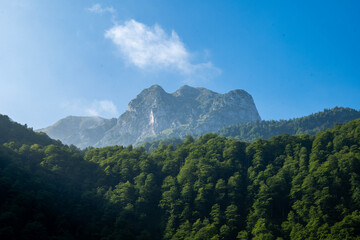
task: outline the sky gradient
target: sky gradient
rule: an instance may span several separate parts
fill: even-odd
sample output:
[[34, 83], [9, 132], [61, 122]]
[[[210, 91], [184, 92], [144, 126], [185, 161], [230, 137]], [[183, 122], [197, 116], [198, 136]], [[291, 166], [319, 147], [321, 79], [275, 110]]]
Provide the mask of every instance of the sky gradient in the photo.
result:
[[219, 93], [224, 93], [234, 89], [244, 89], [252, 95], [262, 119], [286, 119], [303, 116], [337, 106], [351, 107], [360, 110], [360, 1], [183, 1], [178, 0], [170, 1], [105, 0], [101, 1], [78, 0], [74, 1], [22, 0], [0, 1], [0, 113], [8, 115], [14, 120], [35, 128], [45, 127], [68, 115], [86, 116], [95, 115], [106, 117], [117, 117], [126, 110], [128, 102], [142, 90], [154, 84], [159, 84], [168, 92], [173, 92], [185, 84], [196, 87], [204, 87]]

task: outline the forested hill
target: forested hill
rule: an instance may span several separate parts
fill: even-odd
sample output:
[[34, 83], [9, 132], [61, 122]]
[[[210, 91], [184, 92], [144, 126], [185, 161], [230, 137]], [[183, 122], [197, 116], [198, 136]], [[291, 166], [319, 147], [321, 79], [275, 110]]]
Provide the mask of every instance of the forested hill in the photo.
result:
[[273, 121], [261, 121], [245, 123], [237, 125], [225, 127], [217, 132], [218, 135], [232, 138], [238, 140], [252, 142], [260, 138], [265, 139], [285, 133], [291, 135], [308, 134], [313, 135], [320, 131], [334, 127], [334, 124], [339, 123], [345, 123], [355, 119], [360, 118], [360, 111], [348, 108], [338, 107], [330, 109], [325, 109], [324, 111], [309, 115], [304, 117], [287, 120]]
[[333, 129], [322, 131], [314, 136], [304, 135], [294, 136], [282, 135], [250, 143], [228, 139], [212, 134], [207, 134], [196, 140], [189, 136], [175, 150], [171, 145], [159, 147], [150, 154], [142, 148], [116, 146], [88, 150], [83, 154], [75, 149], [60, 145], [18, 144], [4, 143], [0, 148], [0, 239], [194, 239], [360, 239], [360, 119], [344, 124], [337, 124]]
[[44, 133], [35, 133], [32, 129], [15, 122], [11, 120], [8, 116], [0, 114], [0, 144], [8, 142], [14, 142], [17, 144], [35, 144], [46, 145], [53, 144], [58, 145], [62, 143], [54, 140], [49, 137]]

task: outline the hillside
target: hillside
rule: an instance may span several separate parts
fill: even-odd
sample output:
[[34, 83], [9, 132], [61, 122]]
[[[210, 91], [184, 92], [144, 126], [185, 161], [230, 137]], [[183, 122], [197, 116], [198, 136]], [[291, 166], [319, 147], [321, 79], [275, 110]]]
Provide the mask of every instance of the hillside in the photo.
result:
[[19, 145], [24, 144], [35, 144], [46, 145], [53, 144], [58, 145], [58, 142], [50, 138], [44, 133], [35, 133], [32, 129], [15, 122], [11, 120], [8, 116], [0, 114], [0, 144], [10, 142], [14, 142]]
[[[282, 135], [250, 143], [228, 139], [212, 134], [207, 134], [196, 140], [189, 136], [175, 150], [171, 145], [158, 147], [150, 155], [142, 148], [135, 148], [118, 146], [92, 149], [82, 153], [75, 149], [64, 146], [29, 144], [24, 145], [4, 143], [0, 148], [0, 214], [0, 239], [195, 239], [359, 239], [360, 233], [360, 119], [344, 124], [338, 124], [332, 129], [319, 132], [314, 136], [304, 135], [296, 136]], [[18, 133], [32, 131], [20, 125]], [[16, 138], [10, 136], [8, 140]]]

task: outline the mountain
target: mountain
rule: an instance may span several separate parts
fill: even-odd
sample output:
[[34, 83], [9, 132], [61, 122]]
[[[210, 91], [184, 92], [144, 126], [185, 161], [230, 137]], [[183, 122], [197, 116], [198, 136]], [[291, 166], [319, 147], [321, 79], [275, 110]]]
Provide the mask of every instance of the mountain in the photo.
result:
[[220, 136], [229, 137], [238, 140], [251, 142], [260, 138], [263, 139], [267, 139], [271, 137], [285, 133], [291, 135], [308, 134], [313, 135], [322, 130], [331, 128], [338, 123], [344, 123], [360, 118], [360, 111], [348, 108], [338, 107], [330, 109], [325, 109], [324, 111], [309, 115], [304, 117], [287, 120], [273, 121], [264, 121], [244, 123], [232, 126], [228, 126], [221, 129], [217, 132]]
[[234, 90], [224, 94], [219, 94], [204, 88], [195, 88], [185, 85], [173, 93], [167, 93], [158, 85], [154, 85], [149, 88], [144, 90], [134, 99], [128, 105], [128, 110], [119, 117], [116, 121], [113, 119], [109, 120], [96, 117], [68, 117], [49, 127], [38, 130], [45, 132], [52, 138], [59, 139], [65, 143], [69, 144], [73, 144], [80, 147], [93, 146], [100, 147], [114, 145], [124, 145], [137, 144], [151, 138], [151, 139], [165, 137], [184, 137], [187, 135], [198, 135], [210, 132], [214, 132], [225, 126], [254, 121], [259, 121], [260, 117], [253, 100], [250, 94], [243, 90]]
[[68, 145], [72, 144], [77, 146], [83, 148], [90, 146], [94, 146], [104, 135], [104, 133], [116, 125], [116, 119], [106, 119], [99, 117], [85, 117], [73, 116], [69, 116], [65, 118], [60, 120], [53, 125], [49, 127], [39, 130], [40, 132], [44, 132], [54, 139], [60, 139], [63, 143]]

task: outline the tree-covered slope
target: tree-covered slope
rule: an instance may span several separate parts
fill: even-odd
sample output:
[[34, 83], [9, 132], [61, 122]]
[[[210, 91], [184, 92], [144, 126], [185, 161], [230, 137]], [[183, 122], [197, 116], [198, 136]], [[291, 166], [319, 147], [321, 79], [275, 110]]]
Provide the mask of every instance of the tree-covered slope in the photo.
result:
[[96, 218], [103, 216], [97, 210], [100, 205], [95, 193], [90, 192], [89, 189], [96, 189], [97, 178], [101, 175], [101, 171], [97, 171], [97, 165], [84, 162], [82, 156], [69, 148], [50, 145], [43, 147], [37, 144], [31, 145], [23, 145], [18, 148], [12, 144], [4, 144], [0, 149], [0, 239], [98, 239], [100, 235]]
[[313, 135], [320, 131], [334, 127], [334, 124], [339, 123], [345, 123], [355, 119], [360, 118], [360, 111], [348, 108], [338, 107], [330, 109], [325, 109], [324, 111], [309, 115], [304, 117], [287, 120], [273, 121], [264, 121], [252, 122], [231, 126], [225, 127], [218, 131], [217, 134], [238, 140], [252, 142], [260, 138], [265, 139], [278, 135], [284, 134], [284, 133], [292, 135], [307, 134]]
[[11, 120], [8, 116], [0, 114], [0, 144], [13, 141], [17, 144], [38, 144], [43, 145], [56, 144], [60, 144], [60, 143], [50, 138], [44, 133], [35, 133], [32, 129], [15, 122]]
[[116, 146], [89, 150], [83, 155], [75, 149], [64, 146], [19, 145], [5, 142], [0, 148], [0, 193], [0, 239], [27, 239], [36, 237], [40, 239], [360, 239], [360, 119], [345, 124], [338, 124], [332, 129], [319, 132], [315, 136], [303, 135], [296, 136], [282, 135], [250, 143], [228, 139], [212, 134], [207, 134], [196, 140], [189, 136], [175, 149], [170, 145], [162, 145], [149, 154], [142, 148]]

